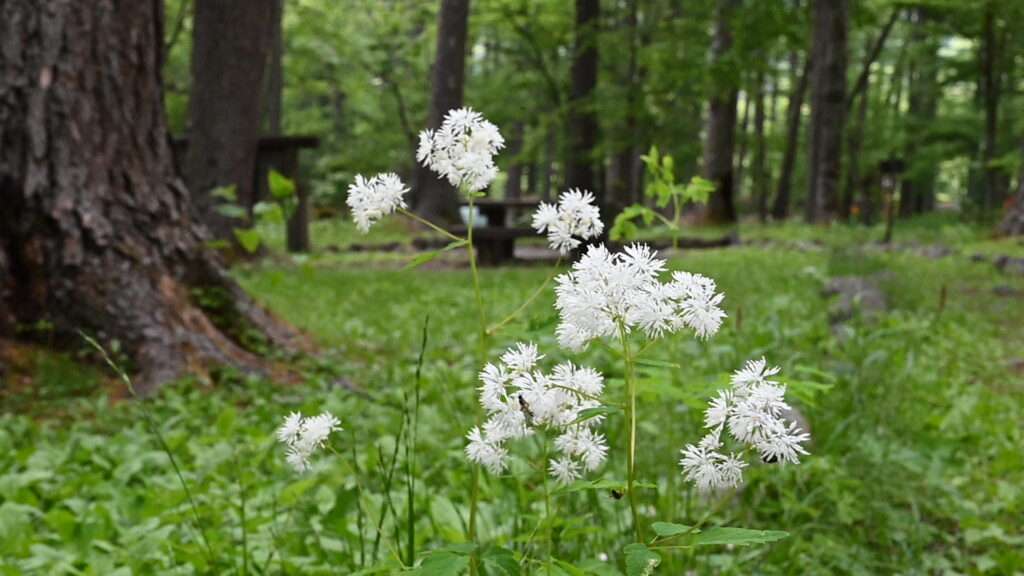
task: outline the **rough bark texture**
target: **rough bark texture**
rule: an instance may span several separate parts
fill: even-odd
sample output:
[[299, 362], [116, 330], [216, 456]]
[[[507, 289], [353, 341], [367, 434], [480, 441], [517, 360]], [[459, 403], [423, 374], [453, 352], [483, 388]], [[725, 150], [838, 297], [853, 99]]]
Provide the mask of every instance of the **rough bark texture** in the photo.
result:
[[214, 188], [235, 185], [238, 205], [250, 208], [254, 200], [253, 179], [262, 115], [263, 80], [269, 53], [272, 10], [270, 1], [232, 0], [196, 0], [194, 22], [192, 64], [192, 92], [190, 98], [190, 138], [184, 166], [184, 175], [196, 205], [213, 234], [219, 239], [233, 239], [233, 229], [241, 223], [222, 214], [215, 207], [220, 201], [209, 194]]
[[[738, 92], [736, 87], [729, 82], [720, 82], [714, 89], [710, 101], [707, 134], [707, 142], [705, 147], [704, 168], [705, 177], [716, 185], [710, 200], [708, 215], [710, 222], [727, 223], [736, 221], [736, 212], [734, 198], [734, 158]], [[713, 65], [721, 65], [721, 61], [730, 51], [733, 40], [730, 22], [732, 13], [738, 0], [719, 0], [712, 49], [712, 57]]]
[[[448, 111], [462, 106], [465, 70], [465, 59], [469, 14], [469, 0], [442, 0], [439, 16], [436, 56], [433, 69], [432, 90], [428, 124], [431, 129], [439, 128]], [[457, 223], [459, 219], [459, 200], [457, 192], [447, 181], [441, 179], [426, 167], [419, 165], [417, 169], [415, 205], [418, 213], [429, 220], [442, 223]]]
[[269, 0], [271, 4], [271, 11], [269, 37], [270, 49], [268, 60], [266, 88], [267, 92], [264, 99], [264, 112], [266, 123], [266, 132], [271, 135], [281, 135], [283, 128], [283, 98], [284, 76], [283, 62], [284, 50], [283, 24], [284, 8], [284, 0]]
[[576, 0], [575, 43], [571, 71], [571, 88], [569, 104], [569, 143], [566, 187], [592, 190], [602, 206], [605, 200], [603, 191], [595, 189], [594, 151], [598, 141], [598, 124], [593, 105], [593, 95], [598, 81], [598, 48], [597, 44], [600, 13], [600, 0]]
[[805, 208], [805, 217], [808, 222], [827, 221], [834, 217], [839, 206], [839, 193], [843, 140], [843, 128], [845, 116], [848, 9], [847, 0], [814, 0], [813, 5], [813, 26], [811, 86], [811, 124], [808, 198]]
[[269, 316], [240, 289], [204, 245], [209, 236], [197, 217], [187, 190], [174, 174], [161, 95], [162, 1], [84, 2], [65, 0], [4, 0], [0, 5], [0, 259], [0, 332], [10, 336], [17, 325], [47, 320], [59, 334], [77, 338], [76, 330], [88, 331], [106, 342], [116, 341], [131, 355], [143, 389], [220, 364], [230, 364], [248, 371], [268, 372], [272, 367], [240, 345], [195, 303], [193, 288], [219, 292], [226, 304], [220, 313], [266, 335], [270, 344], [291, 348], [300, 343], [298, 335]]
[[772, 211], [772, 218], [780, 221], [788, 218], [791, 202], [792, 181], [796, 157], [799, 146], [802, 111], [805, 95], [807, 91], [811, 61], [808, 59], [797, 77], [797, 56], [793, 53], [791, 60], [794, 80], [791, 84], [792, 88], [788, 98], [786, 142]]

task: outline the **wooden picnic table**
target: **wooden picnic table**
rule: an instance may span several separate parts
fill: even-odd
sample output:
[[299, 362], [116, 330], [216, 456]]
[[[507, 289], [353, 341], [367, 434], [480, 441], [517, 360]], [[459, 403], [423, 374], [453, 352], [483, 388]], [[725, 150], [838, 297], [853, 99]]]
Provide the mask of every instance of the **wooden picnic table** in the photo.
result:
[[[528, 226], [520, 226], [514, 217], [526, 213], [532, 213], [540, 203], [539, 199], [526, 198], [506, 199], [485, 199], [474, 200], [473, 204], [487, 220], [486, 225], [474, 227], [474, 245], [476, 249], [479, 264], [483, 266], [497, 266], [515, 259], [515, 242], [517, 238], [533, 236], [537, 233]], [[450, 231], [458, 235], [465, 235], [467, 231], [465, 226], [454, 228]], [[461, 201], [461, 206], [469, 206], [469, 201]]]

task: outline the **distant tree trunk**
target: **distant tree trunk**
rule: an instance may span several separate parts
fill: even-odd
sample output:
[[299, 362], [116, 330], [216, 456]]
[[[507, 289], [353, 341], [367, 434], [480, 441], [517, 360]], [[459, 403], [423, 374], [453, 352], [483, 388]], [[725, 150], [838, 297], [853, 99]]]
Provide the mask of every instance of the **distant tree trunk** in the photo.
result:
[[544, 201], [551, 201], [557, 150], [557, 137], [553, 125], [546, 128], [547, 134], [545, 141], [545, 147], [543, 155], [543, 161], [541, 185], [541, 196]]
[[[735, 132], [737, 119], [737, 89], [733, 82], [718, 82], [713, 88], [713, 93], [710, 99], [707, 138], [705, 147], [704, 168], [705, 177], [716, 185], [710, 200], [708, 215], [710, 222], [729, 223], [736, 221], [734, 167]], [[731, 49], [733, 40], [731, 28], [732, 12], [738, 4], [738, 0], [719, 0], [716, 11], [716, 18], [712, 49], [712, 66], [724, 66], [722, 61]]]
[[212, 189], [223, 186], [236, 186], [237, 204], [251, 208], [255, 192], [253, 185], [262, 114], [261, 106], [264, 74], [268, 60], [271, 3], [246, 0], [196, 0], [194, 21], [189, 143], [184, 166], [184, 173], [195, 202], [214, 235], [220, 239], [233, 239], [233, 229], [244, 223], [221, 214], [217, 209], [218, 200], [210, 194]]
[[928, 133], [936, 118], [939, 95], [938, 72], [938, 43], [929, 37], [926, 27], [928, 23], [926, 9], [918, 8], [912, 12], [913, 26], [911, 41], [915, 47], [915, 52], [910, 61], [908, 89], [909, 106], [907, 114], [908, 121], [905, 156], [911, 169], [901, 182], [900, 217], [906, 217], [933, 209], [937, 168], [930, 158], [918, 159], [921, 145], [926, 143]]
[[808, 86], [811, 63], [809, 58], [801, 69], [798, 64], [798, 56], [794, 52], [790, 58], [792, 74], [791, 84], [792, 88], [788, 98], [787, 119], [787, 131], [786, 142], [772, 212], [772, 218], [779, 221], [787, 219], [790, 210], [792, 181], [796, 158], [799, 145], [803, 103]]
[[737, 138], [738, 142], [738, 149], [735, 169], [734, 186], [734, 198], [740, 198], [743, 196], [745, 171], [749, 146], [749, 128], [751, 117], [752, 100], [750, 91], [745, 91], [743, 102], [743, 112], [740, 117], [740, 121]]
[[998, 65], [999, 54], [997, 45], [995, 5], [988, 0], [985, 4], [982, 37], [981, 72], [985, 122], [984, 141], [982, 153], [983, 168], [985, 176], [985, 188], [982, 206], [983, 210], [991, 210], [1000, 207], [1005, 198], [1006, 192], [999, 168], [991, 165], [998, 155], [999, 111], [1001, 92]]
[[[439, 15], [436, 55], [433, 70], [432, 91], [428, 125], [433, 129], [440, 127], [447, 112], [463, 105], [463, 96], [469, 13], [469, 0], [442, 0]], [[459, 199], [457, 190], [426, 167], [418, 165], [415, 180], [417, 190], [415, 200], [416, 209], [419, 214], [431, 221], [450, 224], [459, 222]]]
[[[1020, 235], [1024, 235], [1024, 163], [1022, 163], [1018, 169], [1017, 189], [1016, 194], [1009, 207], [999, 227], [1000, 234], [1015, 236]], [[1020, 158], [1024, 159], [1024, 138], [1022, 138], [1019, 147]]]
[[284, 0], [270, 0], [271, 4], [270, 35], [270, 50], [267, 74], [267, 92], [264, 102], [267, 134], [275, 135], [282, 135], [283, 109], [283, 90], [284, 82], [283, 59], [284, 53], [283, 18]]
[[522, 179], [525, 159], [521, 158], [524, 135], [524, 125], [521, 123], [516, 123], [510, 136], [505, 154], [511, 159], [507, 171], [507, 176], [505, 188], [505, 197], [510, 199], [519, 198], [522, 194]]
[[843, 135], [843, 127], [845, 116], [846, 82], [846, 55], [848, 12], [847, 0], [814, 0], [813, 7], [811, 94], [811, 124], [808, 198], [805, 208], [805, 219], [811, 223], [832, 219], [839, 208], [839, 181], [841, 174]]
[[566, 183], [567, 188], [580, 188], [593, 191], [603, 206], [607, 200], [603, 191], [595, 189], [594, 155], [598, 140], [598, 124], [593, 100], [598, 78], [598, 36], [600, 21], [600, 0], [576, 0], [575, 40], [571, 70], [571, 90], [569, 104], [569, 144]]
[[[860, 189], [861, 179], [861, 159], [870, 93], [870, 63], [866, 62], [867, 73], [863, 76], [862, 86], [857, 95], [857, 109], [856, 116], [847, 131], [847, 153], [846, 176], [840, 211], [841, 218], [845, 221], [850, 221], [854, 201]], [[870, 50], [871, 43], [869, 40], [865, 46], [865, 60], [871, 59]]]
[[[243, 292], [205, 245], [209, 237], [186, 189], [175, 174], [162, 102], [161, 68], [163, 2], [159, 0], [120, 2], [71, 2], [63, 0], [4, 0], [0, 5], [0, 121], [0, 295], [0, 333], [13, 338], [16, 326], [46, 321], [66, 340], [80, 346], [77, 330], [84, 330], [108, 345], [117, 341], [132, 360], [142, 391], [190, 373], [202, 375], [216, 365], [233, 365], [247, 371], [268, 373], [273, 366], [245, 349], [240, 334], [262, 334], [269, 345], [291, 350], [300, 343], [296, 333], [272, 318]], [[197, 289], [224, 301], [217, 314], [208, 314], [195, 294]]]
[[769, 174], [766, 162], [765, 122], [766, 118], [765, 93], [765, 79], [763, 70], [758, 72], [754, 117], [754, 147], [752, 173], [753, 193], [754, 193], [759, 221], [764, 223], [767, 219], [768, 203], [768, 186]]
[[626, 117], [622, 136], [626, 142], [612, 163], [614, 178], [609, 179], [610, 184], [608, 188], [608, 211], [604, 216], [606, 220], [611, 221], [626, 207], [637, 201], [636, 176], [638, 161], [638, 110], [640, 106], [640, 85], [643, 74], [639, 65], [639, 54], [641, 47], [638, 31], [639, 25], [639, 0], [629, 0], [626, 23], [629, 45], [626, 78], [627, 88]]

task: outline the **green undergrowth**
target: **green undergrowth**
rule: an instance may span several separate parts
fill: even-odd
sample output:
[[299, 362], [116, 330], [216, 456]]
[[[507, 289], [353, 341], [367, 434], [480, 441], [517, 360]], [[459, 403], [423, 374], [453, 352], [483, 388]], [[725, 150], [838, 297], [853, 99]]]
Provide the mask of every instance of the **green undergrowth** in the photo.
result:
[[[669, 371], [653, 363], [640, 369], [640, 480], [648, 488], [640, 497], [642, 519], [692, 525], [709, 516], [709, 524], [787, 531], [788, 538], [754, 547], [713, 546], [664, 552], [656, 574], [709, 573], [738, 574], [1010, 574], [1024, 570], [1024, 452], [1024, 367], [1024, 299], [996, 294], [997, 286], [1024, 290], [1024, 280], [997, 273], [991, 264], [852, 250], [850, 244], [813, 251], [753, 247], [687, 252], [670, 266], [711, 275], [725, 293], [729, 321], [709, 343], [672, 337], [654, 348], [650, 358], [683, 366]], [[395, 574], [413, 557], [424, 574], [449, 574], [467, 563], [465, 537], [472, 472], [462, 453], [465, 433], [474, 422], [476, 320], [467, 270], [410, 270], [347, 265], [316, 255], [297, 264], [278, 260], [237, 271], [244, 286], [283, 317], [315, 336], [324, 353], [301, 363], [306, 382], [285, 386], [228, 374], [212, 389], [184, 381], [146, 401], [187, 479], [199, 511], [199, 524], [164, 452], [144, 427], [137, 402], [111, 402], [103, 395], [66, 398], [57, 417], [6, 408], [0, 418], [0, 574]], [[539, 486], [521, 480], [537, 450], [528, 442], [516, 445], [510, 474], [482, 478], [480, 527], [482, 574], [545, 573], [537, 562], [548, 555], [531, 533], [552, 529], [553, 574], [625, 574], [629, 506], [606, 488], [622, 478], [622, 416], [611, 415], [603, 426], [612, 447], [610, 460], [594, 478], [613, 482], [562, 492], [555, 497], [553, 514], [545, 514]], [[701, 407], [679, 391], [686, 389], [711, 394], [737, 365], [762, 355], [782, 367], [782, 378], [812, 427], [811, 455], [799, 466], [753, 465], [742, 490], [716, 498], [701, 497], [685, 486], [677, 465], [679, 448], [700, 438]], [[308, 475], [298, 476], [288, 468], [272, 434], [281, 417], [294, 409], [313, 414], [323, 408], [339, 416], [345, 429]], [[877, 276], [891, 305], [882, 316], [830, 327], [823, 285], [831, 277], [852, 274]], [[481, 280], [493, 321], [511, 311], [547, 275], [546, 267], [488, 269]], [[533, 339], [552, 361], [566, 358], [551, 337], [556, 322], [550, 290], [491, 342], [491, 356], [518, 339]], [[397, 447], [414, 380], [424, 322], [429, 318], [414, 466], [415, 487], [407, 490], [405, 458]], [[605, 371], [611, 395], [621, 393], [623, 373], [608, 351], [596, 346], [570, 359]], [[48, 368], [49, 377], [75, 382], [82, 374]]]

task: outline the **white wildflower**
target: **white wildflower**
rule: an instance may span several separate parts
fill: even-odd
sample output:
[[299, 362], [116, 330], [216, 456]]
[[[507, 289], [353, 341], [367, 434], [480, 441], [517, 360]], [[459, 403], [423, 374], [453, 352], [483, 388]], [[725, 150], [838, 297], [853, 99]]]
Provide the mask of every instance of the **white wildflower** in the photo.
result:
[[493, 158], [504, 145], [504, 141], [497, 127], [469, 107], [450, 110], [439, 129], [420, 132], [417, 154], [418, 161], [449, 181], [453, 186], [473, 192], [486, 189], [497, 175], [498, 171]]
[[402, 208], [407, 207], [403, 197], [409, 190], [395, 173], [382, 173], [367, 179], [360, 175], [356, 175], [355, 180], [349, 187], [346, 202], [350, 209], [359, 230], [366, 233], [377, 220]]
[[495, 473], [505, 470], [507, 455], [505, 443], [528, 436], [542, 428], [558, 432], [554, 446], [562, 455], [552, 463], [549, 470], [560, 482], [579, 477], [581, 470], [592, 472], [599, 468], [608, 456], [606, 438], [594, 429], [602, 420], [601, 416], [581, 419], [583, 411], [600, 405], [599, 398], [604, 388], [603, 378], [599, 372], [567, 362], [558, 365], [548, 374], [536, 367], [543, 357], [532, 343], [519, 343], [502, 354], [499, 364], [487, 364], [480, 374], [480, 402], [489, 416], [482, 427], [472, 429], [467, 436], [468, 442], [465, 451], [468, 458]]
[[572, 188], [568, 192], [562, 194], [557, 205], [541, 203], [534, 215], [532, 224], [538, 233], [547, 233], [550, 247], [565, 255], [581, 244], [580, 238], [586, 240], [598, 237], [604, 228], [594, 196], [591, 192]]
[[331, 433], [342, 430], [339, 419], [327, 412], [311, 417], [303, 417], [301, 413], [294, 412], [286, 417], [276, 433], [278, 438], [286, 447], [286, 462], [299, 472], [304, 472], [310, 468], [310, 459], [314, 452], [324, 446]]
[[731, 376], [731, 389], [722, 391], [710, 402], [704, 418], [704, 425], [710, 432], [696, 445], [688, 445], [682, 451], [683, 456], [680, 462], [684, 476], [702, 490], [713, 490], [737, 486], [742, 480], [742, 470], [747, 464], [735, 454], [725, 455], [721, 435], [726, 429], [733, 440], [755, 450], [764, 462], [799, 463], [799, 456], [808, 454], [803, 444], [810, 440], [810, 435], [795, 422], [784, 420], [784, 414], [792, 408], [785, 402], [785, 386], [769, 379], [779, 373], [779, 367], [767, 367], [767, 361], [763, 358], [748, 362]]
[[561, 320], [556, 332], [561, 345], [572, 350], [581, 350], [592, 339], [616, 336], [620, 325], [627, 330], [640, 329], [651, 339], [689, 327], [700, 337], [705, 338], [715, 333], [726, 315], [720, 308], [724, 295], [715, 291], [715, 281], [699, 275], [682, 272], [674, 273], [670, 282], [662, 283], [659, 278], [666, 268], [666, 263], [646, 245], [637, 244], [628, 247], [621, 253], [612, 254], [602, 245], [591, 246], [570, 271], [556, 278], [556, 304]]

